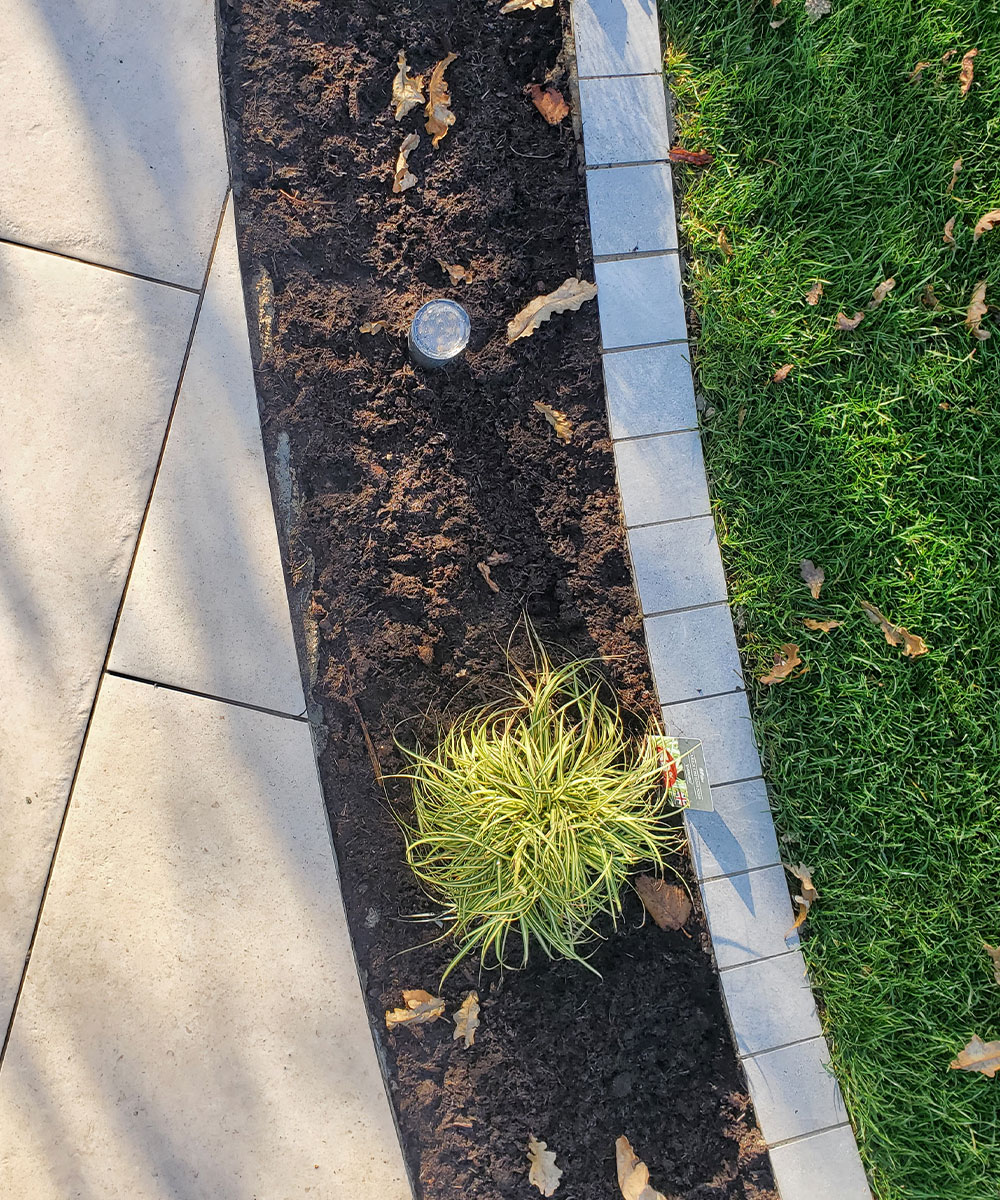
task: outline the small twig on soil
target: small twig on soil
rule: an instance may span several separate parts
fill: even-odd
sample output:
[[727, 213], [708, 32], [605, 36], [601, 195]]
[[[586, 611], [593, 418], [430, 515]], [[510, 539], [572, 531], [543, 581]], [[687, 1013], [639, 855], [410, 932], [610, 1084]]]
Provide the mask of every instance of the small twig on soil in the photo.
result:
[[278, 193], [294, 203], [304, 205], [335, 206], [336, 202], [331, 200], [317, 200], [300, 197], [293, 194], [281, 188], [277, 188]]
[[366, 723], [356, 699], [353, 696], [350, 698], [358, 717], [363, 735], [373, 768], [377, 783], [381, 786], [383, 785], [383, 777], [373, 743]]
[[534, 155], [518, 151], [512, 146], [508, 146], [510, 152], [517, 156], [530, 159], [542, 160], [554, 157], [554, 154], [540, 155]]

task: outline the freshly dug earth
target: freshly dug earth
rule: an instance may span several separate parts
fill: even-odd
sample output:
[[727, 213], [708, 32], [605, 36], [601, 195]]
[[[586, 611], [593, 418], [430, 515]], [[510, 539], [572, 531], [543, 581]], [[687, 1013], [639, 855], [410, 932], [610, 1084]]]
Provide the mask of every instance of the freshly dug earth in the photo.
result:
[[[315, 671], [313, 693], [328, 732], [321, 765], [362, 979], [413, 1173], [425, 1200], [528, 1197], [525, 1146], [529, 1133], [547, 1141], [565, 1171], [558, 1197], [588, 1200], [615, 1196], [614, 1141], [624, 1132], [670, 1199], [774, 1197], [767, 1161], [739, 1075], [699, 914], [680, 933], [656, 930], [630, 893], [623, 928], [600, 944], [592, 961], [602, 979], [576, 965], [536, 960], [524, 971], [484, 973], [464, 965], [444, 985], [451, 1012], [472, 986], [480, 990], [483, 1021], [472, 1049], [452, 1040], [451, 1021], [387, 1034], [383, 1012], [400, 1004], [402, 988], [436, 989], [454, 948], [422, 914], [436, 911], [405, 867], [401, 835], [372, 763], [388, 776], [403, 766], [393, 740], [425, 736], [450, 711], [496, 697], [504, 675], [508, 640], [525, 610], [545, 640], [575, 655], [603, 656], [626, 706], [649, 710], [654, 702], [626, 558], [601, 388], [596, 305], [552, 319], [532, 337], [506, 347], [505, 322], [531, 298], [574, 275], [592, 279], [582, 180], [571, 120], [550, 128], [523, 91], [550, 74], [569, 97], [561, 56], [565, 13], [557, 8], [500, 17], [496, 0], [223, 0], [224, 64], [236, 168], [240, 237], [251, 312], [260, 320], [258, 387], [279, 502], [294, 514], [287, 534], [293, 586], [305, 600], [301, 633]], [[445, 374], [416, 370], [408, 362], [404, 332], [417, 305], [436, 295], [451, 295], [468, 307], [474, 332], [466, 360]], [[453, 50], [460, 56], [447, 71], [457, 122], [434, 152], [419, 109], [396, 124], [389, 97], [400, 48], [419, 74]], [[398, 146], [410, 130], [422, 135], [410, 161], [419, 183], [401, 196], [390, 191]], [[574, 431], [565, 445], [532, 405], [538, 399], [568, 413]], [[472, 281], [454, 288], [437, 259], [470, 268]], [[386, 780], [391, 804], [407, 812], [406, 785]], [[491, 567], [496, 593], [476, 567], [492, 554], [504, 556]], [[386, 333], [360, 334], [369, 321], [387, 321]]]

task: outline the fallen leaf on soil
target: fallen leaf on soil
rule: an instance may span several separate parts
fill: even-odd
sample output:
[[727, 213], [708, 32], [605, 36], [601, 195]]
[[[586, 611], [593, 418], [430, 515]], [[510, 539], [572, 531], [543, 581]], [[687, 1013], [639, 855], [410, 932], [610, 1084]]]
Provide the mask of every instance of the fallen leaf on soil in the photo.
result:
[[895, 285], [895, 279], [891, 276], [875, 288], [871, 300], [868, 305], [868, 309], [872, 310], [878, 307], [884, 300], [890, 291], [894, 289]]
[[935, 294], [932, 283], [928, 283], [921, 295], [921, 301], [924, 306], [932, 309], [936, 309], [940, 307], [940, 303]]
[[472, 272], [467, 268], [457, 264], [450, 264], [441, 259], [436, 259], [440, 266], [448, 275], [452, 284], [455, 285], [471, 282], [472, 278]]
[[813, 599], [818, 599], [822, 586], [825, 581], [825, 571], [820, 567], [816, 567], [812, 560], [801, 560], [800, 567], [800, 578], [808, 585]]
[[509, 0], [499, 10], [501, 15], [520, 10], [536, 10], [544, 8], [551, 8], [554, 4], [554, 0]]
[[806, 303], [812, 306], [816, 305], [823, 293], [823, 286], [821, 282], [816, 281], [805, 297]]
[[543, 89], [537, 84], [532, 84], [527, 90], [535, 107], [547, 122], [551, 125], [557, 125], [567, 116], [570, 110], [562, 94], [558, 89], [550, 87]]
[[829, 14], [832, 10], [831, 0], [805, 0], [805, 11], [810, 23], [815, 23], [822, 17]]
[[950, 1069], [981, 1073], [992, 1078], [1000, 1071], [1000, 1041], [985, 1043], [976, 1035], [950, 1064]]
[[387, 322], [383, 320], [363, 323], [359, 328], [359, 333], [374, 335], [385, 331], [387, 327]]
[[997, 223], [1000, 223], [1000, 209], [994, 209], [980, 217], [975, 226], [973, 235], [974, 241], [978, 241], [983, 234], [991, 231]]
[[921, 61], [916, 64], [909, 77], [909, 81], [912, 82], [917, 80], [924, 69], [925, 69], [932, 64], [928, 61]]
[[972, 48], [963, 57], [961, 62], [960, 77], [960, 93], [963, 97], [967, 94], [973, 81], [974, 71], [973, 60], [978, 53], [978, 49]]
[[596, 297], [597, 285], [570, 276], [552, 293], [536, 297], [517, 313], [507, 326], [507, 345], [523, 337], [531, 336], [536, 329], [553, 315], [567, 311], [577, 311], [583, 303]]
[[781, 646], [781, 650], [774, 654], [772, 667], [768, 674], [760, 678], [761, 684], [770, 686], [785, 681], [797, 667], [801, 665], [801, 660], [798, 654], [799, 647], [795, 644], [788, 643]]
[[397, 61], [398, 70], [393, 82], [392, 101], [395, 106], [395, 121], [399, 121], [413, 109], [424, 102], [423, 88], [424, 76], [410, 76], [404, 50], [400, 50]]
[[458, 58], [457, 54], [451, 53], [434, 66], [431, 73], [428, 88], [428, 97], [425, 112], [428, 119], [425, 126], [426, 132], [432, 136], [432, 145], [436, 148], [455, 121], [455, 116], [450, 109], [450, 95], [447, 83], [444, 78], [444, 74], [450, 64]]
[[992, 961], [995, 982], [1000, 986], [1000, 947], [994, 947], [987, 943], [983, 943], [983, 948]]
[[419, 143], [420, 139], [417, 133], [409, 133], [402, 143], [397, 159], [392, 191], [398, 194], [413, 186], [417, 181], [417, 177], [409, 170], [408, 161], [409, 154]]
[[772, 382], [779, 383], [783, 382], [794, 368], [794, 364], [789, 363], [782, 366], [775, 371], [772, 377]]
[[660, 929], [680, 930], [691, 916], [692, 906], [689, 898], [683, 888], [676, 884], [668, 884], [663, 880], [644, 875], [635, 878], [635, 887], [640, 899], [649, 915]]
[[987, 340], [991, 335], [990, 331], [981, 329], [981, 322], [988, 310], [985, 300], [987, 281], [982, 279], [976, 286], [966, 313], [965, 324], [978, 340]]
[[556, 1154], [548, 1150], [545, 1142], [536, 1140], [533, 1135], [529, 1135], [527, 1149], [530, 1166], [528, 1175], [529, 1183], [536, 1187], [543, 1196], [552, 1196], [559, 1185], [563, 1171], [556, 1166]]
[[572, 425], [565, 413], [537, 400], [534, 404], [535, 409], [544, 415], [550, 426], [554, 429], [559, 440], [568, 443], [571, 439]]
[[478, 569], [491, 591], [497, 594], [500, 592], [500, 588], [493, 580], [491, 576], [490, 566], [485, 562], [481, 561], [476, 564]]
[[829, 633], [834, 629], [841, 626], [842, 622], [834, 619], [818, 620], [811, 618], [804, 618], [803, 623], [807, 629], [818, 632]]
[[919, 657], [928, 652], [929, 648], [919, 636], [913, 635], [904, 627], [897, 626], [891, 622], [874, 606], [867, 602], [861, 601], [860, 606], [872, 623], [877, 625], [882, 629], [887, 643], [894, 646], [904, 646], [904, 656], [913, 657]]
[[477, 992], [473, 990], [467, 996], [452, 1018], [456, 1026], [452, 1040], [464, 1039], [464, 1044], [467, 1049], [474, 1044], [475, 1032], [479, 1025], [479, 1016], [480, 1006]]
[[629, 1141], [624, 1135], [616, 1140], [615, 1146], [618, 1183], [624, 1200], [667, 1200], [664, 1196], [650, 1186], [648, 1168], [636, 1155]]
[[674, 147], [667, 153], [671, 162], [684, 163], [695, 166], [708, 166], [714, 162], [714, 155], [708, 151], [692, 151], [679, 147]]
[[403, 997], [406, 1007], [387, 1011], [385, 1017], [387, 1029], [391, 1030], [402, 1024], [420, 1025], [432, 1022], [444, 1015], [445, 1003], [444, 998], [436, 997], [421, 989], [403, 990]]
[[946, 194], [950, 194], [953, 190], [962, 167], [963, 160], [960, 156], [953, 164], [953, 173], [950, 181], [946, 189]]
[[792, 866], [785, 864], [785, 869], [795, 876], [800, 882], [800, 893], [793, 898], [799, 906], [795, 922], [785, 934], [785, 939], [805, 922], [813, 902], [819, 898], [819, 894], [813, 884], [811, 876], [811, 869], [800, 863]]
[[855, 330], [863, 319], [864, 313], [860, 311], [856, 312], [853, 318], [848, 318], [842, 311], [837, 314], [836, 321], [836, 326], [839, 331], [851, 331]]
[[945, 224], [942, 237], [942, 240], [945, 244], [954, 246], [956, 244], [953, 233], [956, 218], [952, 216]]

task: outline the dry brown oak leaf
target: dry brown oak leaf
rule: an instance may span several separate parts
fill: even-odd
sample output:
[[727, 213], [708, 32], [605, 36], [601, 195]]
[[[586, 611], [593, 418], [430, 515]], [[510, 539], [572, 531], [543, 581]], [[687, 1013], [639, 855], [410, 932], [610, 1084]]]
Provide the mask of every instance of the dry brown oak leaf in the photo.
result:
[[805, 296], [805, 302], [814, 307], [818, 302], [823, 293], [823, 286], [821, 282], [816, 281]]
[[407, 190], [417, 182], [417, 177], [409, 170], [408, 159], [409, 155], [420, 142], [419, 134], [411, 133], [402, 141], [396, 164], [392, 191], [397, 194]]
[[548, 1150], [545, 1142], [536, 1140], [533, 1135], [529, 1135], [527, 1147], [529, 1162], [529, 1183], [536, 1187], [543, 1196], [552, 1196], [559, 1185], [563, 1171], [556, 1166], [556, 1154]]
[[987, 943], [983, 943], [983, 948], [991, 960], [993, 967], [994, 979], [998, 986], [1000, 986], [1000, 947], [995, 947]]
[[956, 245], [955, 239], [953, 234], [956, 218], [952, 216], [945, 224], [942, 237], [942, 241], [946, 244], [952, 246]]
[[915, 66], [909, 77], [909, 82], [914, 82], [919, 78], [923, 70], [932, 64], [928, 61], [920, 61]]
[[983, 280], [978, 283], [974, 291], [966, 313], [965, 324], [970, 331], [978, 340], [985, 341], [991, 336], [990, 331], [981, 329], [981, 323], [988, 310], [985, 300], [987, 281]]
[[480, 1008], [478, 994], [474, 989], [466, 997], [452, 1018], [456, 1027], [454, 1031], [452, 1040], [463, 1040], [466, 1048], [471, 1047], [474, 1043], [476, 1030], [479, 1026], [479, 1016]]
[[615, 1146], [618, 1183], [624, 1200], [667, 1200], [664, 1196], [650, 1185], [648, 1168], [636, 1155], [626, 1136], [621, 1136], [616, 1141]]
[[395, 121], [399, 121], [413, 109], [424, 102], [423, 88], [424, 76], [410, 76], [405, 54], [401, 49], [397, 58], [398, 70], [393, 82], [392, 101], [395, 106]]
[[385, 1017], [387, 1029], [392, 1030], [401, 1025], [420, 1025], [432, 1022], [443, 1016], [445, 1011], [445, 1002], [443, 998], [434, 996], [422, 989], [403, 990], [403, 997], [406, 1007], [387, 1011]]
[[572, 425], [565, 413], [543, 402], [535, 401], [534, 406], [536, 410], [543, 414], [546, 420], [554, 430], [559, 440], [568, 443], [571, 439]]
[[554, 0], [509, 0], [499, 10], [501, 15], [516, 11], [525, 10], [533, 11], [544, 8], [551, 8], [554, 4]]
[[980, 217], [975, 226], [973, 235], [974, 241], [978, 241], [983, 234], [991, 231], [996, 224], [1000, 223], [1000, 209], [994, 209]]
[[807, 559], [800, 562], [800, 576], [808, 586], [813, 599], [818, 599], [822, 586], [825, 581], [825, 571], [820, 567], [816, 567], [812, 560]]
[[811, 618], [803, 618], [803, 623], [807, 629], [817, 632], [829, 633], [835, 628], [840, 627], [842, 622], [834, 619], [818, 620]]
[[795, 865], [786, 865], [785, 869], [795, 876], [800, 881], [800, 893], [794, 896], [794, 900], [799, 905], [795, 921], [786, 933], [785, 938], [802, 926], [806, 919], [813, 903], [819, 898], [819, 894], [814, 885], [811, 876], [811, 869], [800, 863]]
[[683, 888], [676, 884], [667, 884], [664, 880], [642, 875], [635, 879], [635, 888], [647, 912], [660, 929], [679, 930], [685, 925], [691, 914], [692, 908], [691, 901]]
[[968, 92], [973, 81], [974, 71], [973, 60], [978, 53], [978, 49], [973, 48], [966, 53], [961, 60], [960, 79], [960, 94], [964, 97]]
[[868, 306], [869, 310], [875, 309], [881, 304], [888, 294], [895, 286], [895, 279], [891, 277], [875, 288], [870, 302]]
[[597, 294], [597, 285], [570, 276], [553, 292], [535, 298], [516, 314], [507, 327], [507, 345], [523, 337], [531, 336], [536, 329], [553, 315], [567, 311], [577, 311], [583, 303], [595, 298]]
[[527, 90], [536, 109], [550, 125], [558, 125], [569, 113], [570, 109], [561, 92], [557, 88], [548, 87], [543, 90], [538, 84], [532, 84]]
[[917, 658], [930, 650], [921, 637], [912, 634], [904, 627], [897, 626], [891, 622], [874, 606], [862, 600], [860, 606], [870, 621], [882, 629], [887, 643], [894, 646], [903, 646], [904, 656]]
[[950, 181], [946, 189], [946, 194], [950, 194], [953, 190], [957, 181], [958, 175], [962, 169], [963, 161], [960, 156], [953, 164], [953, 173]]
[[1000, 1041], [985, 1043], [976, 1035], [950, 1064], [950, 1069], [981, 1073], [991, 1078], [995, 1076], [1000, 1069]]
[[424, 128], [432, 139], [432, 144], [436, 149], [455, 121], [455, 115], [450, 109], [451, 100], [448, 85], [444, 78], [445, 71], [458, 56], [454, 53], [450, 53], [435, 65], [431, 72], [428, 87], [428, 96], [425, 113], [428, 119]]
[[470, 269], [457, 264], [451, 264], [441, 259], [436, 259], [442, 269], [449, 277], [451, 283], [456, 286], [460, 283], [467, 283], [472, 281], [472, 273]]
[[667, 152], [671, 162], [684, 163], [694, 166], [708, 166], [714, 162], [714, 155], [708, 151], [692, 151], [679, 147], [674, 147]]
[[836, 322], [836, 326], [839, 331], [852, 331], [856, 329], [864, 317], [864, 313], [860, 311], [856, 312], [852, 318], [848, 318], [842, 311], [837, 313]]
[[378, 320], [371, 322], [366, 322], [359, 327], [359, 333], [373, 335], [383, 332], [387, 329], [387, 322], [383, 320]]
[[802, 662], [798, 654], [799, 646], [789, 643], [783, 645], [780, 651], [774, 654], [773, 664], [768, 674], [760, 678], [760, 683], [768, 686], [780, 683], [786, 680]]
[[772, 377], [772, 382], [777, 383], [785, 382], [790, 372], [794, 369], [794, 365], [789, 363], [783, 365], [776, 370]]

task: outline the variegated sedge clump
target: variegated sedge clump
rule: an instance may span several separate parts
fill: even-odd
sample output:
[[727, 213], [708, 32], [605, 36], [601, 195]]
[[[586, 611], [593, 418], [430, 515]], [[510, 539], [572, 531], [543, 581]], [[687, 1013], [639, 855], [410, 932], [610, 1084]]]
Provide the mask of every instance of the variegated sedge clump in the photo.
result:
[[608, 685], [593, 662], [574, 661], [558, 666], [537, 646], [533, 672], [513, 672], [513, 694], [507, 702], [461, 716], [430, 751], [403, 748], [409, 760], [414, 807], [414, 822], [404, 823], [408, 863], [431, 895], [446, 905], [459, 950], [445, 974], [470, 953], [477, 953], [484, 966], [507, 965], [508, 938], [514, 934], [521, 966], [535, 945], [548, 955], [585, 962], [580, 948], [594, 936], [593, 919], [607, 913], [615, 923], [621, 912], [621, 890], [632, 870], [645, 862], [662, 868], [666, 856], [682, 844], [680, 825], [665, 809], [664, 770], [655, 736], [630, 737]]

